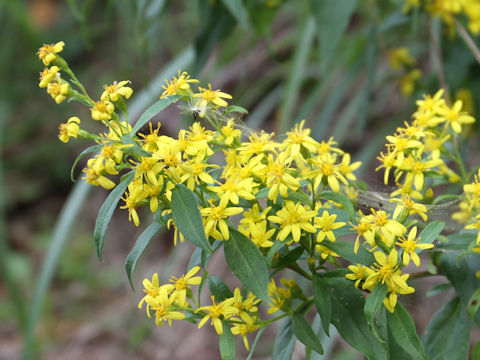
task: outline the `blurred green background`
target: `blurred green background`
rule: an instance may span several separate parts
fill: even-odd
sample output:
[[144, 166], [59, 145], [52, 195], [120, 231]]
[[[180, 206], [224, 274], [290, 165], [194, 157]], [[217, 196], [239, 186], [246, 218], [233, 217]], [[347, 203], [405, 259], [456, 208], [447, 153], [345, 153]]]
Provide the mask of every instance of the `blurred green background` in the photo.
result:
[[[0, 0], [0, 153], [0, 245], [2, 282], [0, 286], [0, 359], [16, 359], [21, 356], [26, 338], [30, 347], [25, 358], [66, 359], [219, 359], [216, 336], [208, 329], [197, 330], [195, 325], [157, 328], [136, 307], [142, 293], [130, 291], [124, 269], [125, 258], [141, 231], [126, 221], [127, 214], [119, 210], [110, 228], [103, 261], [96, 259], [92, 237], [96, 214], [107, 194], [105, 190], [80, 188], [79, 181], [72, 199], [71, 163], [86, 145], [72, 140], [67, 146], [57, 139], [58, 124], [75, 115], [87, 121], [89, 115], [85, 108], [75, 103], [56, 105], [46, 92], [38, 87], [38, 74], [44, 67], [34, 54], [42, 44], [66, 41], [63, 56], [90, 93], [99, 97], [104, 83], [130, 79], [134, 94], [130, 101], [130, 110], [134, 118], [159, 97], [164, 78], [169, 78], [180, 69], [188, 71], [203, 83], [232, 94], [235, 103], [250, 110], [243, 120], [252, 129], [264, 128], [280, 134], [304, 118], [317, 141], [333, 137], [354, 159], [363, 161], [363, 179], [375, 188], [380, 182], [373, 170], [385, 136], [411, 117], [416, 99], [423, 93], [433, 93], [441, 87], [443, 76], [453, 99], [458, 92], [474, 115], [480, 104], [480, 70], [470, 50], [459, 36], [452, 36], [442, 22], [417, 10], [402, 13], [403, 1], [349, 0], [336, 1], [226, 0], [195, 1], [129, 0], [38, 0], [26, 1]], [[143, 278], [160, 271], [165, 281], [172, 274], [183, 273], [193, 248], [186, 244], [173, 248], [170, 233], [154, 239], [138, 266], [134, 278], [139, 289]], [[182, 124], [178, 110], [174, 108], [159, 115], [163, 133], [175, 135]], [[408, 67], [396, 70], [389, 65], [392, 50], [406, 46], [416, 61]], [[437, 305], [422, 312], [422, 289], [409, 304], [417, 316], [420, 335]], [[358, 359], [358, 354], [333, 337], [327, 359]], [[476, 127], [472, 127], [464, 150], [470, 149], [470, 164], [480, 164]], [[275, 334], [267, 332], [255, 358], [268, 358]], [[412, 69], [421, 69], [422, 75], [417, 79], [407, 77]], [[218, 274], [225, 270], [222, 260], [217, 259]], [[295, 358], [305, 358], [302, 349], [296, 349]], [[401, 90], [406, 83], [411, 86], [411, 94]], [[71, 204], [61, 212], [68, 198]]]

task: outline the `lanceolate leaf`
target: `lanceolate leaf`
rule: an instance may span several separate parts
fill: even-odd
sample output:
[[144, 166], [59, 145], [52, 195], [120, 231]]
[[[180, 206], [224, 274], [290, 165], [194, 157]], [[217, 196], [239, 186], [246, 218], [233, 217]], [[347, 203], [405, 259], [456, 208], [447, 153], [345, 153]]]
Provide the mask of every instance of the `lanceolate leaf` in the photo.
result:
[[463, 360], [468, 358], [468, 354], [470, 341], [470, 323], [465, 310], [459, 297], [456, 297], [445, 306], [439, 310], [429, 324], [425, 334], [424, 345], [429, 360]]
[[156, 102], [148, 108], [142, 114], [134, 126], [131, 133], [134, 134], [139, 130], [149, 121], [157, 114], [173, 103], [181, 97], [177, 95], [173, 95], [166, 98], [161, 99]]
[[382, 305], [385, 297], [387, 293], [388, 287], [384, 284], [379, 283], [375, 287], [371, 294], [367, 298], [364, 309], [365, 315], [368, 323], [371, 327], [374, 323], [375, 315]]
[[419, 235], [420, 239], [420, 243], [427, 243], [429, 244], [436, 240], [445, 226], [445, 222], [436, 220], [429, 223]]
[[388, 315], [388, 325], [395, 342], [415, 359], [427, 359], [425, 351], [417, 334], [415, 325], [410, 315], [401, 304], [397, 303], [394, 313]]
[[128, 186], [134, 177], [134, 173], [132, 172], [125, 177], [123, 181], [116, 186], [110, 193], [100, 209], [96, 222], [94, 233], [94, 240], [96, 245], [97, 253], [98, 258], [101, 260], [102, 256], [102, 251], [105, 237], [108, 226], [111, 219], [115, 210], [117, 205]]
[[76, 166], [81, 159], [86, 155], [90, 153], [94, 153], [99, 151], [102, 149], [103, 145], [93, 145], [84, 150], [78, 155], [73, 164], [71, 170], [71, 177], [72, 181], [75, 181], [73, 174]]
[[291, 360], [296, 340], [293, 330], [293, 323], [291, 318], [287, 317], [283, 322], [280, 327], [277, 333], [273, 349], [273, 360]]
[[228, 287], [221, 279], [214, 275], [211, 275], [208, 279], [208, 284], [211, 294], [216, 297], [214, 298], [219, 302], [220, 302], [228, 298], [234, 297], [231, 291]]
[[127, 274], [131, 286], [133, 290], [134, 288], [132, 281], [132, 275], [138, 260], [153, 237], [163, 226], [163, 224], [156, 222], [154, 222], [147, 227], [137, 239], [135, 245], [127, 256], [125, 266]]
[[224, 250], [226, 262], [232, 271], [245, 286], [248, 289], [253, 292], [256, 296], [265, 301], [269, 301], [268, 294], [268, 287], [269, 275], [265, 259], [255, 244], [247, 237], [233, 228], [229, 228], [230, 235], [230, 239], [224, 241]]
[[331, 298], [329, 290], [324, 281], [320, 276], [314, 275], [313, 280], [313, 289], [314, 303], [320, 316], [321, 322], [324, 330], [328, 336], [329, 332], [332, 308], [331, 310]]
[[171, 204], [172, 210], [172, 217], [175, 225], [185, 238], [204, 250], [209, 253], [213, 253], [211, 247], [206, 237], [201, 214], [194, 194], [187, 187], [182, 184], [177, 184], [173, 190], [172, 188], [172, 200]]
[[312, 329], [310, 325], [305, 319], [303, 315], [299, 313], [295, 313], [292, 317], [293, 323], [294, 333], [298, 340], [308, 347], [320, 354], [323, 354], [323, 349], [321, 344], [317, 336]]
[[235, 340], [234, 336], [231, 331], [230, 326], [227, 322], [223, 322], [223, 332], [220, 336], [219, 343], [220, 352], [222, 360], [235, 360]]
[[321, 244], [332, 250], [338, 254], [343, 258], [349, 261], [354, 264], [358, 263], [369, 266], [373, 264], [374, 260], [374, 256], [368, 251], [363, 247], [359, 247], [357, 254], [354, 253], [354, 250], [351, 242], [343, 241], [338, 241], [338, 240], [333, 243], [325, 239]]
[[334, 285], [329, 287], [332, 297], [332, 322], [339, 332], [343, 339], [356, 349], [366, 356], [370, 360], [383, 360], [388, 358], [384, 347], [372, 333], [367, 323], [363, 310], [365, 302], [362, 293], [352, 285], [347, 287]]

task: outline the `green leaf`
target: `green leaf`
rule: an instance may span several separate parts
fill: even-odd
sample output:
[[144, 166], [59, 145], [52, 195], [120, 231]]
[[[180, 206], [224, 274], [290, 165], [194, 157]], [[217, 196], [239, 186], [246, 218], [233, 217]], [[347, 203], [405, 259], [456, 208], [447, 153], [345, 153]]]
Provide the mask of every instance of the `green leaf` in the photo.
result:
[[321, 193], [320, 198], [333, 201], [338, 203], [342, 205], [347, 212], [350, 219], [351, 220], [353, 220], [355, 216], [355, 211], [352, 203], [346, 196], [341, 193], [336, 193], [328, 191], [326, 192]]
[[474, 255], [467, 257], [458, 258], [458, 253], [446, 252], [441, 255], [439, 262], [440, 271], [445, 275], [452, 284], [465, 306], [468, 306], [471, 298], [476, 289], [479, 287], [479, 282], [475, 274], [480, 270], [480, 261], [478, 261], [478, 255]]
[[391, 331], [391, 333], [395, 341], [398, 345], [412, 356], [412, 358], [419, 359], [427, 359], [425, 351], [417, 334], [415, 324], [406, 309], [398, 302], [393, 313], [388, 315], [388, 325]]
[[296, 313], [292, 315], [294, 333], [298, 340], [308, 347], [320, 354], [323, 354], [323, 349], [321, 344], [317, 336], [312, 329], [309, 323], [305, 319], [303, 315], [304, 314]]
[[99, 145], [94, 145], [87, 148], [80, 153], [75, 160], [71, 168], [71, 173], [70, 171], [71, 179], [74, 183], [75, 181], [73, 174], [76, 166], [81, 159], [88, 154], [98, 152], [102, 149], [103, 145]]
[[223, 321], [223, 332], [220, 336], [219, 343], [219, 347], [222, 360], [235, 360], [235, 339], [232, 333], [228, 322]]
[[132, 274], [135, 268], [137, 262], [139, 258], [142, 254], [152, 238], [163, 226], [163, 224], [156, 222], [154, 222], [147, 227], [137, 239], [134, 246], [126, 258], [125, 267], [128, 279], [133, 290], [134, 290], [134, 286], [132, 282]]
[[480, 341], [478, 341], [474, 347], [472, 351], [472, 359], [480, 359]]
[[388, 289], [387, 285], [379, 283], [375, 287], [371, 293], [367, 298], [364, 308], [364, 312], [367, 320], [367, 323], [371, 326], [375, 325], [374, 324], [375, 315], [382, 305], [385, 297], [387, 293]]
[[249, 27], [248, 22], [248, 13], [243, 4], [242, 0], [222, 0], [223, 5], [228, 9], [231, 15], [235, 18], [242, 28], [244, 30], [248, 30]]
[[343, 34], [347, 27], [351, 16], [355, 9], [357, 1], [355, 0], [333, 0], [321, 1], [311, 0], [310, 3], [316, 21], [316, 25], [322, 59], [321, 69], [326, 70], [329, 62], [332, 58], [339, 44]]
[[444, 283], [438, 284], [434, 286], [428, 290], [426, 296], [429, 297], [437, 295], [452, 288], [452, 284], [448, 282], [449, 283]]
[[128, 186], [135, 176], [134, 172], [129, 173], [125, 179], [121, 182], [112, 190], [103, 204], [98, 214], [95, 226], [94, 233], [94, 240], [96, 245], [97, 255], [100, 260], [102, 259], [102, 252], [105, 236], [111, 219], [118, 203], [120, 199], [125, 192]]
[[429, 360], [463, 360], [468, 358], [470, 330], [470, 323], [465, 310], [459, 297], [458, 296], [437, 312], [431, 321], [426, 331], [423, 343]]
[[280, 258], [278, 263], [276, 267], [277, 272], [278, 270], [286, 267], [289, 265], [294, 263], [301, 257], [305, 250], [302, 246], [297, 246], [291, 250], [286, 254]]
[[208, 278], [208, 284], [210, 291], [217, 301], [220, 302], [228, 298], [229, 298], [233, 297], [233, 293], [231, 291], [228, 287], [221, 279], [214, 275], [213, 275]]
[[469, 317], [469, 318], [474, 319], [475, 315], [480, 307], [480, 288], [478, 288], [474, 293], [470, 299], [467, 308], [467, 313]]
[[135, 134], [149, 121], [157, 114], [173, 103], [181, 97], [178, 95], [173, 95], [175, 96], [170, 96], [159, 100], [145, 110], [140, 117], [132, 129], [131, 134]]
[[276, 239], [274, 243], [270, 248], [267, 254], [266, 261], [268, 266], [271, 267], [274, 259], [275, 254], [284, 246], [287, 244], [285, 243], [287, 242]]
[[173, 220], [176, 226], [185, 238], [211, 255], [212, 250], [205, 233], [202, 218], [195, 196], [192, 191], [182, 184], [176, 184], [174, 189], [172, 189], [172, 199], [171, 203]]
[[326, 285], [323, 279], [317, 275], [313, 275], [313, 289], [314, 303], [316, 307], [320, 317], [323, 328], [328, 336], [329, 334], [329, 329], [330, 325], [332, 308], [331, 307], [331, 298], [328, 287]]
[[122, 143], [126, 145], [130, 145], [131, 146], [124, 148], [124, 152], [134, 155], [136, 157], [152, 157], [152, 154], [142, 149], [142, 148], [137, 142], [133, 140], [131, 134], [126, 134], [122, 136]]
[[383, 345], [372, 333], [367, 323], [363, 310], [365, 301], [361, 291], [351, 285], [347, 287], [334, 285], [334, 279], [332, 279], [332, 284], [329, 288], [332, 298], [332, 322], [344, 340], [371, 360], [383, 360], [388, 358], [386, 351]]
[[244, 285], [248, 289], [258, 297], [266, 302], [269, 300], [268, 293], [268, 287], [269, 275], [265, 259], [260, 251], [257, 247], [251, 240], [241, 233], [233, 228], [229, 228], [230, 235], [230, 239], [224, 241], [224, 250], [226, 262], [232, 271]]
[[445, 222], [436, 220], [429, 223], [423, 230], [419, 235], [420, 239], [420, 243], [424, 243], [429, 244], [433, 243], [437, 238], [445, 227]]
[[291, 360], [296, 340], [293, 329], [293, 325], [291, 317], [287, 317], [283, 322], [280, 327], [277, 333], [273, 349], [273, 354], [272, 359], [277, 360]]
[[333, 243], [327, 240], [320, 243], [338, 254], [343, 258], [349, 261], [354, 264], [361, 264], [369, 266], [373, 265], [374, 259], [373, 254], [368, 251], [363, 247], [359, 247], [357, 254], [354, 253], [354, 245], [352, 242], [342, 241], [338, 241], [338, 240]]
[[233, 112], [237, 113], [248, 114], [248, 110], [240, 106], [235, 105], [231, 105], [225, 108], [225, 114], [229, 114]]

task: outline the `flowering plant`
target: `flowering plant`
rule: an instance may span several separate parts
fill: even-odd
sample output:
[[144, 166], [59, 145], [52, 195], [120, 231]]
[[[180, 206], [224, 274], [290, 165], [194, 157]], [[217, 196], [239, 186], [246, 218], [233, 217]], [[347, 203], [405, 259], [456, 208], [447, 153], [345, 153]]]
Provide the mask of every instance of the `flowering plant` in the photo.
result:
[[[272, 323], [282, 321], [273, 350], [273, 358], [283, 359], [291, 356], [296, 339], [315, 352], [324, 353], [318, 332], [330, 334], [332, 324], [347, 342], [370, 359], [427, 358], [467, 340], [471, 324], [479, 322], [478, 257], [480, 250], [480, 175], [467, 169], [460, 155], [459, 144], [464, 129], [474, 122], [474, 118], [462, 110], [461, 100], [451, 103], [441, 90], [418, 101], [413, 120], [387, 137], [386, 149], [378, 157], [385, 184], [394, 183], [396, 188], [390, 193], [371, 192], [354, 174], [360, 165], [331, 138], [323, 142], [313, 139], [304, 121], [283, 135], [253, 131], [237, 126], [238, 120], [247, 110], [229, 103], [231, 96], [210, 86], [201, 88], [198, 80], [181, 71], [166, 84], [160, 98], [144, 112], [133, 126], [128, 121], [127, 101], [133, 93], [129, 80], [106, 85], [98, 101], [92, 99], [61, 56], [64, 42], [44, 46], [37, 53], [47, 68], [41, 73], [40, 83], [58, 104], [67, 99], [80, 102], [89, 108], [92, 119], [103, 124], [107, 130], [99, 134], [86, 131], [79, 117], [72, 117], [59, 126], [59, 139], [64, 142], [77, 138], [96, 142], [80, 154], [74, 165], [86, 155], [94, 154], [87, 162], [83, 177], [89, 184], [111, 190], [99, 213], [94, 233], [97, 252], [100, 259], [109, 222], [119, 202], [135, 226], [148, 221], [139, 215], [139, 207], [149, 208], [153, 219], [137, 240], [126, 261], [126, 271], [130, 281], [138, 259], [152, 238], [163, 228], [174, 229], [174, 244], [188, 240], [196, 246], [184, 275], [173, 277], [169, 284], [160, 284], [157, 273], [142, 282], [145, 294], [137, 305], [160, 326], [182, 320], [197, 323], [199, 328], [209, 321], [219, 336], [221, 357], [227, 359], [235, 358], [235, 335], [239, 335], [251, 356], [262, 333]], [[456, 297], [441, 310], [431, 322], [422, 343], [410, 315], [397, 297], [416, 292], [411, 280], [443, 274], [449, 282], [430, 290], [435, 294], [450, 286], [456, 290]], [[161, 125], [149, 122], [153, 116], [174, 104], [191, 114], [191, 124], [174, 138], [160, 133]], [[212, 253], [223, 251], [226, 263], [242, 284], [232, 289], [216, 276], [209, 276], [207, 268]], [[456, 209], [452, 217], [458, 224], [451, 229], [435, 215], [441, 208]], [[449, 332], [452, 327], [459, 330], [445, 342], [436, 335]], [[415, 272], [424, 260], [428, 262], [428, 270]], [[290, 280], [280, 276], [287, 268], [293, 276]], [[205, 303], [204, 286], [208, 285], [210, 302]], [[309, 320], [313, 311], [318, 321], [314, 327]], [[253, 344], [248, 339], [249, 333], [257, 333]], [[458, 350], [466, 355], [468, 345]], [[449, 186], [452, 192], [441, 192]]]

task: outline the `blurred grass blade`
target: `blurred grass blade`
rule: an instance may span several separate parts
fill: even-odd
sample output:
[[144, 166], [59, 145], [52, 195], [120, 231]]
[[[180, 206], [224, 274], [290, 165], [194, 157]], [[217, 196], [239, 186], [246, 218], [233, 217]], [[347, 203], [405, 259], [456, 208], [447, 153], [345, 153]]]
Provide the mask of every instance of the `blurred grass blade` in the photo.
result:
[[[92, 187], [83, 181], [82, 181], [76, 184], [69, 196], [56, 223], [51, 242], [48, 248], [47, 253], [42, 263], [39, 276], [36, 285], [26, 327], [23, 354], [23, 359], [28, 360], [34, 358], [34, 332], [44, 300], [47, 291], [50, 285], [58, 260], [63, 248], [67, 242], [69, 233], [78, 213]], [[145, 107], [157, 96], [161, 93], [163, 84], [165, 78], [169, 78], [177, 72], [179, 68], [185, 68], [193, 61], [194, 53], [192, 47], [187, 47], [159, 72], [155, 75], [154, 79], [147, 88], [143, 90], [135, 96], [129, 107], [129, 118], [133, 119], [137, 118]]]
[[249, 29], [248, 18], [248, 13], [245, 7], [244, 8], [243, 0], [222, 0], [223, 5], [228, 9], [230, 13], [237, 21], [242, 28], [242, 29], [246, 31]]
[[24, 331], [27, 320], [25, 310], [24, 301], [14, 281], [13, 273], [11, 273], [8, 261], [10, 251], [6, 231], [5, 194], [7, 193], [3, 179], [3, 163], [2, 159], [3, 147], [3, 140], [5, 125], [5, 120], [8, 116], [9, 111], [5, 103], [1, 101], [0, 106], [0, 266], [1, 276], [3, 279], [16, 316], [19, 328]]
[[280, 109], [280, 117], [278, 127], [279, 134], [289, 130], [293, 124], [291, 123], [292, 115], [298, 96], [304, 74], [304, 70], [306, 66], [309, 54], [312, 48], [315, 27], [313, 18], [309, 17], [305, 23], [300, 33], [300, 37], [299, 44], [295, 52], [292, 65], [289, 72], [289, 76], [287, 82]]
[[349, 23], [350, 18], [354, 11], [357, 3], [357, 0], [338, 0], [334, 1], [330, 0], [323, 1], [311, 0], [310, 2], [315, 18], [318, 37], [320, 44], [320, 49], [322, 58], [322, 62], [321, 66], [322, 72], [326, 72], [328, 66], [332, 58]]

